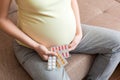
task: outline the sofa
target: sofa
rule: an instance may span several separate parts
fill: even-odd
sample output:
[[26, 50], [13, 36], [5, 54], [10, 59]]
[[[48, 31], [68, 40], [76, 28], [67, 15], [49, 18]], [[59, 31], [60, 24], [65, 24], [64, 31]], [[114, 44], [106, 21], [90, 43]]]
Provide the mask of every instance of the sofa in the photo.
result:
[[[104, 27], [120, 31], [120, 0], [78, 0], [78, 1], [80, 12], [81, 23], [83, 24], [94, 25], [100, 27]], [[32, 80], [32, 79], [28, 74], [21, 66], [18, 62], [14, 54], [13, 45], [13, 40], [14, 38], [10, 36], [1, 30], [0, 31], [0, 80]], [[71, 79], [72, 80], [82, 80], [82, 79], [88, 72], [94, 60], [95, 56], [91, 55], [79, 54], [72, 54], [72, 58], [71, 56], [68, 60], [69, 63], [65, 68]], [[18, 23], [16, 21], [17, 17], [16, 12], [17, 14], [17, 8], [16, 4], [14, 0], [12, 0], [8, 13], [8, 17], [13, 21], [14, 24]]]

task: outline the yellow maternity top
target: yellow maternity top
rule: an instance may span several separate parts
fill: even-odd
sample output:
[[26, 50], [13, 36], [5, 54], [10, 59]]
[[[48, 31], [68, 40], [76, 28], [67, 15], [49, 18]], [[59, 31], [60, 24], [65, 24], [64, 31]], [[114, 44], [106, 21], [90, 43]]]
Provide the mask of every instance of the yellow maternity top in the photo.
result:
[[[50, 47], [55, 45], [59, 45], [68, 44], [72, 41], [75, 35], [76, 31], [76, 23], [75, 18], [71, 5], [71, 0], [16, 0], [18, 7], [18, 19], [17, 24], [18, 28], [19, 28], [31, 38], [37, 42], [42, 44], [46, 46], [46, 47]], [[24, 46], [28, 47], [30, 46], [28, 46], [17, 40], [16, 40], [19, 44]]]

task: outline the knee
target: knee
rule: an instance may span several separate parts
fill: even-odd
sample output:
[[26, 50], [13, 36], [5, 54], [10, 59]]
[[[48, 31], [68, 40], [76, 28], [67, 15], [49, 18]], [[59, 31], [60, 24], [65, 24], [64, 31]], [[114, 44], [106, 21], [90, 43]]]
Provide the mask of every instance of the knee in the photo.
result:
[[116, 31], [114, 31], [110, 30], [110, 32], [108, 29], [108, 32], [104, 32], [100, 33], [101, 39], [102, 37], [104, 41], [109, 41], [107, 42], [113, 45], [120, 46], [120, 32]]
[[113, 50], [120, 51], [120, 33], [119, 35], [115, 34], [117, 35], [114, 35], [109, 38], [111, 41], [111, 43], [114, 43], [111, 45], [115, 45], [113, 47]]
[[[120, 36], [116, 35], [110, 35], [109, 37], [108, 35], [108, 40], [112, 41], [110, 42], [114, 44], [113, 45], [115, 44], [116, 46], [120, 46]], [[120, 34], [119, 33], [119, 35], [120, 35]]]
[[[108, 45], [110, 49], [111, 47], [112, 53], [116, 53], [120, 52], [120, 36], [116, 35], [109, 35], [108, 38], [108, 42], [109, 40]], [[120, 35], [120, 34], [119, 33], [119, 35]]]
[[105, 47], [106, 48], [110, 50], [111, 51], [112, 49], [112, 52], [117, 52], [115, 51], [119, 52], [118, 51], [120, 52], [120, 32], [112, 30], [103, 30], [102, 33], [100, 29], [100, 31], [98, 30], [99, 31], [94, 31], [94, 35], [95, 34], [98, 36], [95, 38], [102, 38], [100, 39]]

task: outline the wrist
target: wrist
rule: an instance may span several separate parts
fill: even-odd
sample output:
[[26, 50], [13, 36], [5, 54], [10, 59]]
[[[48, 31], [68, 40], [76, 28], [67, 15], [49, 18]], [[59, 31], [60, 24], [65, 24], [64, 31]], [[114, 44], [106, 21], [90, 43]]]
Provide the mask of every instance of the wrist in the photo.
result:
[[36, 42], [35, 42], [32, 47], [33, 47], [34, 51], [35, 50], [39, 47], [40, 47], [40, 44]]
[[77, 36], [75, 37], [79, 38], [79, 40], [83, 37], [82, 33], [79, 33], [75, 35]]

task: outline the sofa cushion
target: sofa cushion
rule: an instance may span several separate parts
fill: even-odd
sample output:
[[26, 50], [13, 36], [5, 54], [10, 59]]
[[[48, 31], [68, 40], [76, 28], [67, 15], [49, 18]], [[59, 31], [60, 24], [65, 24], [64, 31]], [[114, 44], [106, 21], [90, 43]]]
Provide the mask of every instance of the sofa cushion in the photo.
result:
[[0, 80], [32, 80], [30, 77], [24, 70], [17, 61], [15, 55], [14, 57], [14, 53], [12, 45], [13, 38], [9, 36], [5, 33], [1, 31], [0, 32]]
[[8, 12], [9, 14], [14, 12], [18, 9], [17, 8], [15, 0], [12, 0], [10, 7]]
[[15, 24], [17, 25], [17, 12], [14, 12], [8, 15], [8, 16], [11, 21]]
[[86, 54], [79, 53], [77, 54], [72, 54], [72, 57], [68, 58], [68, 64], [69, 65], [65, 66], [65, 68], [71, 79], [72, 80], [82, 80], [83, 77], [88, 73], [89, 69], [91, 66], [95, 56], [88, 55]]
[[96, 26], [110, 28], [116, 30], [120, 30], [120, 22], [119, 24], [120, 20], [120, 14], [119, 16], [120, 12], [120, 0], [93, 0], [95, 1], [87, 0], [78, 0], [79, 4], [81, 18], [81, 22], [85, 24], [95, 25]]

